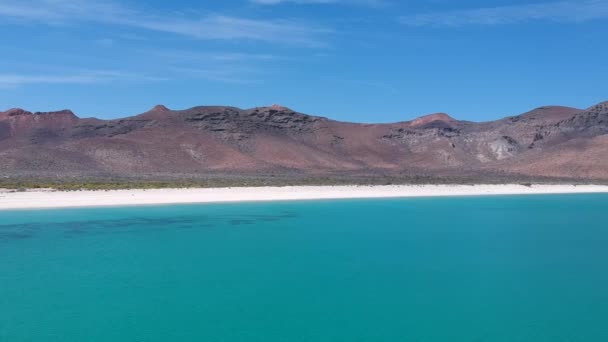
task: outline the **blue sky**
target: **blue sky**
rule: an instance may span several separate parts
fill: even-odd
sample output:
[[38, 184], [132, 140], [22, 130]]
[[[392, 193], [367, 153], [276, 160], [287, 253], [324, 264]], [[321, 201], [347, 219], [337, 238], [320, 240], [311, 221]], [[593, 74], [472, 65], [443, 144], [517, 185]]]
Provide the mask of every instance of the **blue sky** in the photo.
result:
[[521, 0], [411, 0], [240, 0], [206, 1], [182, 0], [169, 1], [95, 0], [0, 0], [0, 109], [20, 107], [35, 111], [70, 108], [82, 117], [93, 116], [111, 118], [140, 113], [160, 103], [176, 110], [199, 105], [232, 105], [244, 108], [280, 103], [302, 112], [357, 122], [381, 122], [400, 121], [435, 112], [446, 112], [460, 119], [483, 121], [520, 113], [538, 106], [554, 104], [585, 107], [608, 99], [608, 0], [525, 1]]

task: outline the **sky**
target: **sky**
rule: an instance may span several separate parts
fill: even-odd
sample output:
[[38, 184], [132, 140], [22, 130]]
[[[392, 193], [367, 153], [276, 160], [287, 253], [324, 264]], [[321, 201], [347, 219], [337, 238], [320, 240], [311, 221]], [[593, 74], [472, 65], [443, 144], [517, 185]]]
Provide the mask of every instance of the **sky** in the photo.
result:
[[243, 108], [280, 104], [301, 112], [354, 122], [386, 122], [405, 121], [428, 113], [445, 112], [458, 119], [484, 121], [522, 113], [542, 105], [563, 105], [584, 108], [608, 99], [608, 0], [523, 1], [519, 0], [233, 0], [213, 1], [176, 0], [0, 0], [0, 110], [17, 107], [33, 111], [47, 111], [69, 108], [81, 117], [114, 118], [142, 113], [159, 103], [173, 109], [184, 109], [200, 105], [228, 105]]

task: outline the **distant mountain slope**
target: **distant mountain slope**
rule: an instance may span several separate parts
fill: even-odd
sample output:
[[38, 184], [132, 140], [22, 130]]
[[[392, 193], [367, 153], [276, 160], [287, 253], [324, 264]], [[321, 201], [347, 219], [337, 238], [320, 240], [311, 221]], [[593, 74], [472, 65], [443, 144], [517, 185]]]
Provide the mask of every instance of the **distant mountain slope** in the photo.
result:
[[244, 110], [232, 107], [209, 106], [174, 111], [160, 105], [142, 114], [117, 120], [80, 119], [69, 110], [44, 113], [32, 113], [17, 108], [0, 113], [0, 174], [8, 177], [18, 175], [60, 176], [68, 174], [77, 177], [103, 174], [130, 177], [164, 174], [186, 177], [211, 173], [258, 175], [336, 175], [364, 174], [369, 175], [525, 175], [535, 177], [560, 177], [576, 179], [608, 179], [608, 103], [602, 103], [585, 110], [565, 107], [541, 107], [527, 113], [491, 122], [476, 123], [456, 120], [443, 113], [434, 114], [411, 121], [391, 124], [360, 124], [335, 121], [327, 118], [306, 115], [278, 105]]

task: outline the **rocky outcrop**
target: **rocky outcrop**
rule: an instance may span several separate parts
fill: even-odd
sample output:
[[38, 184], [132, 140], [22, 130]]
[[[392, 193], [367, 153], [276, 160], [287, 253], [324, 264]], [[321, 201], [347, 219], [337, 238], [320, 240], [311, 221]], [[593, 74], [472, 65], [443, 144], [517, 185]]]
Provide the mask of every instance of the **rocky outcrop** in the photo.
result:
[[569, 133], [574, 132], [585, 132], [594, 135], [604, 134], [608, 133], [608, 102], [603, 102], [577, 114], [570, 118], [562, 121], [557, 124], [561, 132]]

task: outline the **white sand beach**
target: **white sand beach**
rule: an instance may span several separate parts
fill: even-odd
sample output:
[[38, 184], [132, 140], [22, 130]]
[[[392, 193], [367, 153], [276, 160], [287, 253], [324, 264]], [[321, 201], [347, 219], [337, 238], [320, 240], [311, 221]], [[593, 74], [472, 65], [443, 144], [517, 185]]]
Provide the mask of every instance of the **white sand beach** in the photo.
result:
[[608, 186], [602, 185], [535, 185], [529, 186], [513, 184], [503, 185], [399, 185], [377, 186], [301, 186], [279, 187], [246, 187], [224, 188], [176, 189], [120, 190], [98, 191], [69, 191], [35, 190], [20, 192], [5, 190], [0, 191], [0, 210], [47, 208], [114, 206], [173, 204], [239, 202], [252, 201], [275, 201], [298, 200], [375, 198], [393, 198], [451, 196], [507, 195], [598, 193], [608, 193]]

